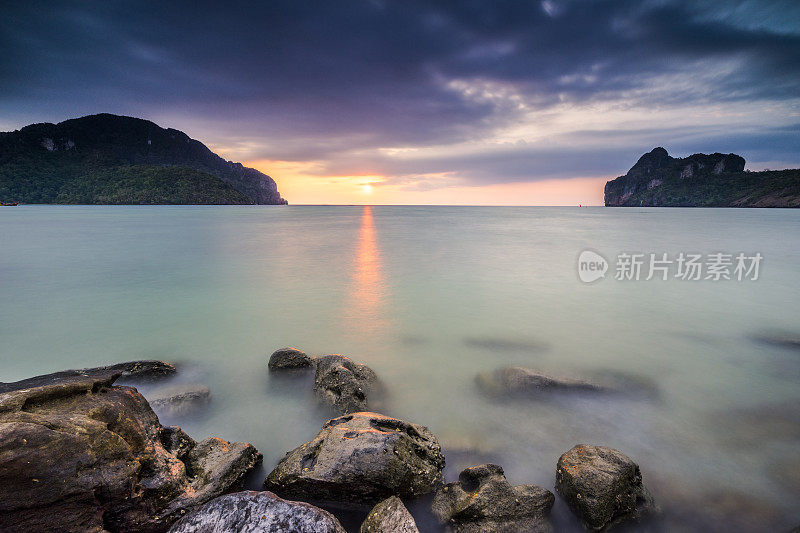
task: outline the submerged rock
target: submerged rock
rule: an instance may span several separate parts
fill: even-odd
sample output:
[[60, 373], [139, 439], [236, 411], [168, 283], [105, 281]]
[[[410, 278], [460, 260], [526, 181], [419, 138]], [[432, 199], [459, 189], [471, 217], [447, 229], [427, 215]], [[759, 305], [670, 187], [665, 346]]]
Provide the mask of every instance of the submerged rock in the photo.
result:
[[734, 486], [705, 490], [698, 486], [687, 487], [679, 482], [666, 484], [660, 483], [657, 487], [664, 513], [659, 516], [658, 528], [652, 528], [658, 532], [685, 531], [694, 531], [728, 533], [777, 532], [785, 532], [790, 527], [792, 515], [781, 508], [771, 495], [766, 493], [742, 492]]
[[62, 372], [3, 385], [0, 395], [0, 531], [100, 531], [163, 532], [184, 513], [223, 493], [240, 488], [244, 476], [260, 461], [261, 456], [252, 445], [209, 438], [198, 444], [178, 428], [162, 426], [145, 399], [134, 388], [113, 385], [121, 372], [104, 368]]
[[296, 369], [306, 369], [311, 368], [314, 364], [314, 359], [305, 353], [297, 349], [288, 347], [276, 350], [269, 358], [268, 367], [270, 371]]
[[572, 391], [573, 392], [615, 394], [639, 398], [656, 398], [659, 394], [658, 388], [653, 381], [645, 377], [623, 372], [604, 370], [589, 373], [590, 380], [552, 376], [533, 369], [522, 367], [507, 367], [479, 374], [476, 378], [477, 385], [485, 393], [491, 396], [528, 397], [537, 397], [549, 393]]
[[591, 371], [588, 376], [592, 382], [608, 392], [634, 398], [653, 399], [657, 398], [660, 394], [659, 388], [655, 381], [647, 376], [631, 373], [624, 371], [606, 369]]
[[796, 333], [778, 332], [769, 332], [767, 333], [762, 333], [754, 336], [753, 339], [758, 342], [771, 345], [794, 350], [800, 350], [800, 334]]
[[303, 500], [336, 502], [356, 505], [373, 504], [392, 495], [407, 497], [430, 493], [442, 480], [442, 473], [445, 463], [439, 443], [433, 434], [425, 427], [375, 413], [359, 412], [328, 420], [314, 439], [287, 453], [265, 480], [264, 488], [285, 497]]
[[163, 414], [167, 413], [171, 415], [185, 415], [205, 407], [211, 401], [211, 395], [210, 390], [207, 386], [200, 384], [179, 384], [160, 388], [148, 394], [148, 400], [153, 409]]
[[458, 482], [448, 484], [437, 491], [432, 504], [432, 510], [440, 523], [459, 533], [548, 532], [553, 531], [547, 518], [556, 498], [550, 491], [535, 485], [527, 485], [511, 486], [506, 479], [502, 467], [494, 464], [486, 464], [468, 468], [461, 472]]
[[517, 340], [487, 337], [468, 337], [464, 339], [464, 345], [483, 350], [498, 352], [539, 352], [547, 349], [547, 345], [538, 341], [528, 340]]
[[532, 369], [521, 367], [507, 367], [479, 374], [476, 379], [478, 386], [485, 392], [493, 396], [507, 395], [512, 396], [533, 396], [547, 391], [568, 390], [590, 392], [602, 392], [608, 390], [603, 386], [583, 380], [567, 378], [552, 377]]
[[170, 533], [208, 533], [225, 532], [248, 533], [345, 533], [344, 529], [333, 515], [308, 503], [283, 500], [270, 492], [245, 491], [221, 496], [210, 501], [192, 513], [184, 517], [170, 529]]
[[376, 505], [369, 514], [361, 526], [360, 533], [420, 533], [413, 518], [401, 501], [398, 497], [392, 496]]
[[333, 354], [320, 357], [316, 361], [316, 369], [314, 383], [314, 390], [318, 399], [333, 408], [341, 414], [353, 413], [369, 410], [368, 395], [379, 390], [379, 381], [374, 371], [366, 365], [355, 363], [347, 357], [337, 354]]
[[560, 457], [557, 466], [556, 489], [569, 506], [590, 530], [604, 530], [623, 522], [639, 519], [645, 515], [656, 510], [653, 500], [643, 485], [639, 466], [624, 454], [612, 448], [580, 444], [574, 447]]

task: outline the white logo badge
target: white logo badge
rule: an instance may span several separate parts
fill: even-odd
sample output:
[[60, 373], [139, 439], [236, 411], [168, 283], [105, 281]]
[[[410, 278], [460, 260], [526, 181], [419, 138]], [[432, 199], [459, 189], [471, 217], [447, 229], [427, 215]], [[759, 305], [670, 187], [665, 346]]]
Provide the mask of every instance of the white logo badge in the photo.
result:
[[578, 274], [581, 281], [585, 283], [591, 283], [605, 277], [609, 265], [607, 261], [602, 255], [590, 250], [584, 250], [580, 255], [578, 259]]

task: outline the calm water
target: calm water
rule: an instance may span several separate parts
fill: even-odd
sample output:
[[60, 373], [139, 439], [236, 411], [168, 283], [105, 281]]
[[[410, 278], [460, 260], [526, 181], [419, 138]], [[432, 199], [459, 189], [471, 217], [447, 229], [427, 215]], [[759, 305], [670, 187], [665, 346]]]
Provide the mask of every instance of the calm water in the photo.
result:
[[[47, 372], [145, 358], [183, 362], [182, 380], [207, 383], [214, 401], [203, 415], [180, 419], [162, 415], [162, 422], [180, 424], [197, 439], [211, 435], [252, 442], [264, 455], [267, 470], [286, 452], [312, 437], [329, 414], [315, 406], [310, 390], [267, 375], [267, 357], [276, 348], [293, 345], [313, 354], [344, 353], [373, 367], [390, 390], [382, 411], [429, 426], [446, 447], [448, 480], [470, 463], [489, 460], [503, 464], [510, 481], [552, 487], [558, 456], [578, 442], [609, 445], [624, 451], [640, 464], [644, 477], [674, 528], [734, 530], [786, 528], [800, 523], [800, 352], [756, 342], [752, 337], [766, 331], [800, 332], [800, 210], [415, 207], [110, 207], [24, 206], [0, 209], [0, 331], [1, 381], [11, 381]], [[764, 256], [759, 281], [688, 282], [679, 280], [623, 282], [608, 278], [588, 286], [577, 279], [576, 258], [587, 247], [613, 259], [619, 252], [759, 252]], [[507, 365], [523, 365], [560, 375], [585, 375], [597, 370], [622, 371], [652, 382], [659, 393], [648, 397], [564, 397], [546, 401], [497, 402], [482, 395], [473, 384], [476, 373]], [[576, 523], [558, 502], [553, 517], [559, 530], [572, 530]], [[427, 528], [422, 504], [412, 509]]]

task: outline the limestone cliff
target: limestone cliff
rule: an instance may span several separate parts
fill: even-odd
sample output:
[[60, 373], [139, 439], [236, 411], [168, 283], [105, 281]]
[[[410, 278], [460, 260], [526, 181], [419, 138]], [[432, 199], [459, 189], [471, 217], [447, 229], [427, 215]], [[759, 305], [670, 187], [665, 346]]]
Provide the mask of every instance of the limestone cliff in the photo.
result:
[[659, 147], [643, 155], [626, 174], [606, 183], [605, 190], [605, 206], [735, 207], [800, 207], [800, 170], [749, 172], [744, 171], [745, 159], [735, 154], [694, 154], [685, 158], [672, 158], [664, 148]]

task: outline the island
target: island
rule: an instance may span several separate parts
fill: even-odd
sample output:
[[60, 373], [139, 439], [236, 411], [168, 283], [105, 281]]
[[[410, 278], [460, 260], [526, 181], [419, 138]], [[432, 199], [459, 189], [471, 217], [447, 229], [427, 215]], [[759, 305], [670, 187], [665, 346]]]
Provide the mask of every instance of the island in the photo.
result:
[[605, 206], [624, 207], [650, 206], [677, 207], [800, 207], [800, 169], [776, 170], [753, 172], [745, 170], [745, 159], [737, 154], [705, 154], [699, 153], [683, 158], [673, 158], [663, 147], [658, 147], [643, 155], [625, 175], [607, 182], [604, 189]]
[[273, 179], [257, 170], [226, 160], [214, 153], [202, 143], [175, 129], [165, 129], [148, 120], [104, 113], [64, 121], [57, 124], [43, 123], [28, 125], [16, 131], [0, 133], [0, 201], [30, 204], [258, 204], [279, 205], [288, 203], [281, 196]]

